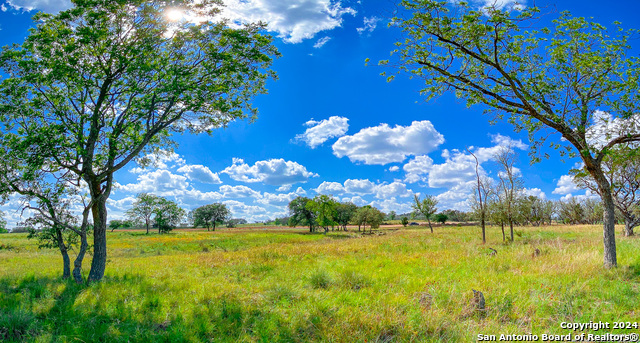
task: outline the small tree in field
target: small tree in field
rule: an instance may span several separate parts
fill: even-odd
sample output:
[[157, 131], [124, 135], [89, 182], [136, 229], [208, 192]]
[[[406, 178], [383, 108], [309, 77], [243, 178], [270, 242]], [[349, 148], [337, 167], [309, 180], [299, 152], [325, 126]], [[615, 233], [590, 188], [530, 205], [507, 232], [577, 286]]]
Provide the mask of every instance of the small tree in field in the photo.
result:
[[358, 208], [354, 216], [353, 220], [359, 227], [359, 231], [361, 226], [364, 227], [364, 231], [366, 232], [366, 226], [369, 225], [371, 234], [373, 228], [378, 228], [383, 221], [385, 216], [382, 212], [375, 208], [369, 205], [365, 205], [365, 206]]
[[440, 213], [438, 214], [436, 214], [434, 218], [435, 221], [441, 224], [445, 224], [448, 219], [448, 217], [446, 214]]
[[635, 30], [624, 31], [617, 22], [613, 31], [593, 21], [572, 17], [565, 11], [554, 21], [552, 27], [539, 28], [538, 7], [498, 7], [496, 3], [476, 10], [473, 2], [433, 0], [403, 0], [402, 5], [406, 10], [397, 13], [409, 13], [406, 17], [398, 16], [392, 22], [404, 32], [405, 38], [393, 52], [399, 55], [398, 70], [423, 80], [426, 84], [421, 91], [430, 98], [452, 91], [457, 97], [466, 99], [468, 106], [482, 104], [487, 111], [495, 114], [494, 120], [506, 118], [518, 130], [528, 131], [532, 148], [533, 162], [538, 161], [540, 148], [553, 133], [560, 136], [550, 145], [571, 157], [579, 156], [596, 184], [604, 205], [603, 224], [604, 266], [608, 268], [617, 266], [615, 235], [615, 207], [610, 185], [602, 164], [604, 158], [617, 146], [640, 141], [640, 131], [638, 127], [640, 107], [640, 59], [627, 56]]
[[155, 215], [154, 221], [156, 226], [158, 227], [158, 233], [160, 234], [169, 232], [175, 228], [179, 225], [186, 214], [185, 210], [181, 208], [174, 202], [164, 198], [160, 198], [154, 211]]
[[313, 212], [315, 215], [315, 219], [318, 225], [324, 228], [325, 232], [328, 232], [330, 226], [336, 225], [337, 223], [335, 219], [337, 212], [338, 203], [330, 197], [326, 195], [318, 195], [312, 200], [306, 203], [306, 209]]
[[117, 229], [124, 228], [124, 229], [133, 227], [133, 222], [129, 220], [111, 220], [108, 225], [112, 232]]
[[219, 203], [215, 203], [213, 204], [205, 205], [197, 208], [193, 211], [194, 227], [198, 227], [199, 226], [207, 228], [207, 232], [211, 228], [214, 232], [217, 223], [222, 223], [229, 219], [230, 213], [225, 204]]
[[126, 212], [126, 214], [130, 221], [144, 225], [146, 229], [146, 234], [149, 234], [149, 231], [152, 225], [152, 219], [155, 214], [160, 203], [162, 198], [159, 197], [153, 194], [145, 193], [140, 193], [136, 195], [136, 199], [133, 204], [131, 208]]
[[414, 210], [413, 214], [421, 214], [425, 216], [428, 221], [428, 224], [432, 234], [433, 230], [431, 223], [431, 218], [437, 211], [437, 207], [438, 201], [436, 197], [431, 195], [426, 195], [424, 199], [420, 201], [420, 199], [416, 193], [414, 196], [414, 203], [412, 206]]
[[407, 217], [405, 216], [404, 215], [401, 219], [401, 225], [402, 223], [403, 227], [406, 227], [408, 225], [409, 221]]

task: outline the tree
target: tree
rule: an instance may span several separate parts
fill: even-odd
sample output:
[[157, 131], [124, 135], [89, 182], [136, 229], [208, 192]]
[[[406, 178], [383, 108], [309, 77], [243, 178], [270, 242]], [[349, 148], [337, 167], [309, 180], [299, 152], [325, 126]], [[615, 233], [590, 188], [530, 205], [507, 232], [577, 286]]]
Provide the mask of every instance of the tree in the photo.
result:
[[412, 206], [414, 210], [414, 215], [419, 213], [425, 216], [428, 221], [429, 226], [432, 234], [433, 230], [430, 219], [437, 211], [436, 204], [437, 206], [438, 201], [436, 197], [431, 195], [426, 195], [422, 202], [416, 193], [414, 196], [414, 203]]
[[327, 195], [321, 194], [322, 195], [317, 195], [314, 199], [306, 203], [306, 208], [314, 213], [315, 220], [318, 225], [324, 228], [325, 233], [329, 231], [329, 226], [333, 226], [337, 223], [335, 219], [336, 215], [336, 211], [338, 204], [335, 200]]
[[217, 224], [215, 223], [222, 223], [230, 219], [230, 212], [225, 204], [219, 203], [215, 203], [213, 204], [205, 205], [197, 208], [193, 211], [194, 227], [201, 226], [207, 228], [207, 232], [211, 227], [214, 232]]
[[159, 198], [156, 206], [154, 210], [155, 217], [154, 218], [155, 224], [158, 228], [158, 233], [160, 234], [169, 232], [179, 225], [183, 218], [187, 214], [185, 210], [181, 208], [174, 202], [164, 198]]
[[388, 216], [389, 220], [393, 220], [391, 221], [395, 220], [396, 216], [397, 215], [395, 211], [390, 211], [388, 214]]
[[345, 203], [337, 203], [335, 210], [335, 221], [341, 226], [344, 231], [347, 231], [347, 226], [352, 220], [358, 208], [357, 205], [350, 202]]
[[[611, 185], [611, 190], [615, 206], [623, 217], [625, 225], [623, 235], [628, 237], [634, 235], [633, 229], [640, 224], [640, 154], [635, 146], [620, 146], [603, 159], [604, 172]], [[593, 178], [583, 169], [573, 171], [574, 177], [574, 181], [579, 187], [586, 188], [599, 195], [599, 188]]]
[[481, 177], [479, 169], [479, 163], [478, 159], [475, 154], [472, 153], [470, 149], [466, 150], [472, 155], [476, 162], [475, 168], [476, 178], [477, 183], [475, 187], [474, 194], [474, 203], [476, 211], [479, 215], [480, 219], [482, 234], [482, 241], [484, 245], [486, 242], [486, 234], [485, 221], [487, 214], [487, 199], [490, 195], [491, 187], [491, 179], [485, 177]]
[[124, 228], [129, 228], [133, 227], [133, 222], [129, 220], [119, 220], [115, 219], [117, 220], [111, 220], [108, 225], [109, 229], [110, 227], [112, 233], [115, 229]]
[[[615, 238], [615, 216], [610, 184], [602, 167], [602, 161], [616, 145], [640, 141], [640, 133], [630, 125], [633, 120], [638, 120], [640, 67], [638, 57], [628, 57], [629, 42], [635, 30], [624, 31], [615, 23], [616, 29], [610, 31], [600, 24], [581, 18], [574, 18], [564, 11], [553, 23], [552, 27], [537, 29], [539, 8], [533, 7], [521, 8], [517, 6], [502, 10], [492, 5], [475, 11], [472, 7], [473, 2], [430, 0], [405, 0], [401, 2], [410, 15], [394, 18], [392, 23], [405, 32], [406, 40], [399, 42], [395, 53], [399, 54], [398, 72], [406, 72], [426, 82], [422, 92], [430, 99], [446, 92], [454, 92], [457, 97], [466, 99], [468, 106], [482, 104], [488, 112], [494, 112], [496, 121], [505, 117], [518, 130], [527, 130], [532, 144], [532, 161], [538, 161], [540, 148], [552, 133], [560, 134], [563, 140], [558, 139], [551, 144], [555, 149], [563, 147], [560, 154], [579, 155], [598, 187], [604, 206], [603, 222], [604, 266], [609, 268], [617, 265]], [[616, 129], [602, 133], [592, 127], [615, 123]]]
[[409, 222], [407, 217], [405, 216], [403, 216], [401, 220], [401, 224], [404, 226], [402, 227], [406, 227], [407, 226]]
[[438, 214], [436, 214], [434, 218], [435, 221], [442, 224], [445, 224], [448, 219], [448, 216], [446, 214], [440, 213]]
[[502, 208], [505, 212], [506, 219], [509, 224], [510, 230], [510, 240], [514, 242], [514, 230], [513, 228], [516, 211], [516, 204], [519, 194], [523, 188], [521, 179], [516, 175], [515, 162], [518, 160], [515, 152], [511, 146], [501, 146], [494, 157], [497, 163], [502, 167], [502, 171], [498, 174], [499, 178], [499, 187], [498, 187], [503, 204]]
[[136, 195], [136, 199], [132, 205], [132, 208], [131, 208], [125, 212], [130, 221], [144, 225], [146, 228], [146, 234], [149, 234], [150, 227], [152, 226], [152, 218], [155, 214], [157, 208], [162, 198], [159, 197], [153, 194], [145, 193], [140, 193]]
[[[21, 160], [25, 163], [44, 161], [48, 169], [74, 174], [84, 181], [90, 196], [89, 206], [94, 224], [93, 244], [94, 250], [88, 281], [102, 280], [107, 258], [106, 240], [107, 214], [106, 203], [113, 186], [113, 175], [142, 153], [156, 152], [172, 146], [171, 132], [211, 132], [237, 118], [254, 117], [258, 111], [249, 104], [255, 95], [266, 92], [265, 83], [276, 75], [267, 69], [278, 52], [261, 24], [250, 24], [238, 29], [229, 29], [224, 21], [205, 21], [194, 23], [187, 20], [168, 21], [166, 13], [178, 6], [192, 18], [214, 18], [218, 1], [139, 1], [76, 0], [73, 8], [55, 15], [39, 13], [33, 18], [38, 24], [21, 45], [14, 44], [0, 52], [0, 69], [5, 77], [0, 84], [0, 145], [5, 153], [30, 155]], [[19, 146], [27, 148], [18, 152]]]
[[238, 226], [238, 225], [247, 224], [247, 222], [246, 220], [241, 218], [237, 219], [233, 218], [235, 219], [229, 219], [226, 224], [228, 228], [234, 228]]
[[307, 204], [312, 200], [310, 198], [300, 196], [293, 199], [288, 205], [289, 211], [291, 215], [290, 217], [289, 224], [291, 226], [295, 226], [299, 224], [305, 225], [309, 225], [309, 232], [314, 232], [314, 228], [316, 223], [315, 213], [307, 208]]
[[366, 226], [369, 225], [371, 234], [373, 228], [378, 228], [383, 221], [385, 216], [382, 212], [375, 208], [369, 205], [365, 205], [365, 206], [358, 208], [354, 216], [353, 220], [359, 227], [363, 226], [366, 233]]

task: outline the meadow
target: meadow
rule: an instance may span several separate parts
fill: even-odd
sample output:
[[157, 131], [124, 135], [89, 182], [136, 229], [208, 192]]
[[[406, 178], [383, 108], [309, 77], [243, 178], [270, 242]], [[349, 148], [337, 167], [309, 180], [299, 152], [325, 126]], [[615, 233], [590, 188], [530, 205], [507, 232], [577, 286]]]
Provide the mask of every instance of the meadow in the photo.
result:
[[[436, 342], [472, 342], [481, 334], [567, 334], [575, 332], [560, 327], [561, 322], [632, 322], [640, 320], [640, 239], [617, 237], [619, 268], [605, 270], [602, 266], [602, 226], [559, 226], [518, 228], [515, 243], [504, 245], [499, 228], [488, 228], [488, 244], [481, 245], [479, 227], [435, 227], [434, 235], [425, 227], [383, 228], [374, 235], [362, 235], [355, 231], [311, 234], [305, 229], [222, 229], [214, 232], [179, 230], [163, 235], [132, 231], [108, 232], [109, 257], [105, 279], [100, 283], [79, 285], [61, 279], [61, 259], [57, 250], [41, 250], [23, 234], [0, 234], [0, 341], [17, 342]], [[486, 300], [486, 311], [477, 311], [470, 305], [473, 295], [472, 289], [482, 291]], [[638, 329], [616, 329], [596, 332], [637, 333]], [[490, 247], [498, 253], [492, 257]], [[89, 269], [90, 255], [85, 270]]]

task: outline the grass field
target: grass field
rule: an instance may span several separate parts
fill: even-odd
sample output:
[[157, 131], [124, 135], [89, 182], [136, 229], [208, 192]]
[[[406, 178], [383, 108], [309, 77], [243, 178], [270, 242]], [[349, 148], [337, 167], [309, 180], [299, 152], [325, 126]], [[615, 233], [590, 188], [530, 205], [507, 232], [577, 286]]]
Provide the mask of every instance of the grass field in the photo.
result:
[[[57, 250], [40, 250], [22, 234], [0, 234], [0, 341], [58, 342], [383, 342], [472, 342], [478, 334], [566, 334], [575, 332], [560, 328], [560, 322], [640, 322], [640, 239], [618, 237], [618, 268], [606, 271], [602, 266], [602, 228], [598, 226], [519, 227], [515, 243], [504, 245], [498, 228], [489, 228], [487, 245], [481, 245], [478, 227], [440, 227], [432, 235], [425, 227], [382, 230], [384, 234], [362, 236], [353, 231], [324, 234], [307, 234], [305, 229], [232, 229], [215, 231], [178, 231], [165, 235], [118, 231], [108, 234], [109, 257], [105, 281], [87, 286], [61, 280], [61, 259]], [[469, 305], [473, 297], [472, 289], [482, 291], [486, 299], [486, 311], [476, 311]], [[611, 330], [597, 332], [630, 333], [639, 329]], [[496, 256], [489, 256], [489, 246], [499, 251]], [[536, 258], [531, 255], [537, 247], [541, 253]], [[90, 255], [84, 272], [89, 269]]]

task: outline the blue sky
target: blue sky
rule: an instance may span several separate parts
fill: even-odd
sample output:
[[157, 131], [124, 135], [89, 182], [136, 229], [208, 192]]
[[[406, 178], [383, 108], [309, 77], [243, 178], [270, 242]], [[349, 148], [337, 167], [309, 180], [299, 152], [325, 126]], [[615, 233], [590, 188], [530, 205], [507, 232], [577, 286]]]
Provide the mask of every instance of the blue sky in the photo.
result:
[[[380, 74], [384, 69], [375, 65], [378, 60], [387, 59], [395, 41], [402, 37], [397, 29], [386, 27], [395, 5], [393, 1], [267, 0], [227, 1], [226, 15], [236, 20], [262, 20], [267, 22], [282, 56], [273, 65], [280, 79], [268, 83], [269, 94], [254, 99], [260, 114], [255, 122], [237, 121], [211, 135], [181, 135], [174, 137], [179, 144], [174, 154], [157, 157], [155, 166], [142, 169], [133, 163], [116, 174], [117, 187], [109, 202], [110, 219], [120, 218], [138, 192], [154, 193], [176, 201], [188, 210], [213, 202], [226, 202], [235, 217], [256, 221], [285, 215], [287, 202], [299, 195], [311, 197], [323, 193], [360, 205], [371, 204], [384, 211], [409, 212], [414, 193], [436, 195], [440, 202], [438, 208], [468, 210], [475, 170], [473, 158], [465, 151], [468, 147], [481, 159], [483, 172], [497, 178], [497, 167], [491, 158], [500, 145], [514, 145], [519, 155], [518, 165], [528, 193], [550, 199], [585, 196], [585, 191], [574, 188], [566, 173], [580, 160], [562, 160], [557, 152], [550, 151], [550, 159], [530, 166], [527, 135], [516, 133], [508, 123], [490, 124], [481, 107], [466, 108], [464, 101], [447, 95], [428, 102], [418, 93], [422, 82], [401, 76], [389, 84]], [[638, 28], [640, 2], [633, 0], [604, 2], [600, 1], [537, 0], [535, 4], [550, 11], [570, 11], [573, 15], [588, 17], [606, 26], [617, 20], [626, 28]], [[31, 16], [38, 10], [55, 12], [70, 6], [69, 1], [27, 0], [0, 0], [0, 45], [21, 43], [32, 23]], [[16, 198], [1, 207], [11, 225], [21, 220]], [[511, 5], [510, 0], [498, 0], [501, 5]], [[482, 7], [488, 0], [480, 0], [475, 3]], [[373, 62], [365, 66], [367, 57]]]

